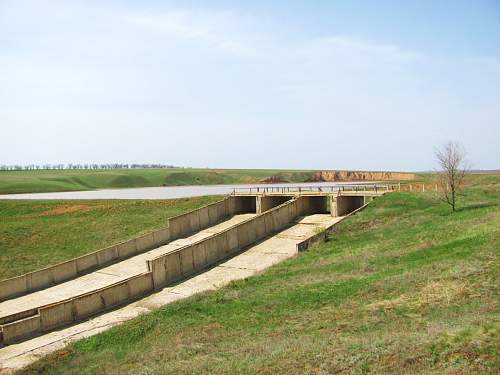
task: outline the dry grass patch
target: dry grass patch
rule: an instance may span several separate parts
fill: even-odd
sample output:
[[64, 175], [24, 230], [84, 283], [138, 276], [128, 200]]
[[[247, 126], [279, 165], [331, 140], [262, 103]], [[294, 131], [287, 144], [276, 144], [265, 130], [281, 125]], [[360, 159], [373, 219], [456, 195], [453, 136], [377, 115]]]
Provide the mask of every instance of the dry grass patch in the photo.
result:
[[102, 205], [97, 205], [99, 206], [94, 205], [92, 206], [80, 204], [76, 205], [62, 205], [43, 212], [38, 216], [50, 216], [67, 214], [79, 212], [86, 212], [97, 209], [102, 208]]
[[432, 306], [443, 305], [447, 306], [454, 302], [467, 298], [478, 297], [478, 294], [473, 294], [472, 288], [465, 282], [457, 280], [444, 280], [442, 281], [434, 281], [424, 286], [416, 294], [403, 294], [396, 298], [388, 300], [377, 301], [366, 306], [368, 310], [372, 311], [383, 310], [389, 310], [401, 307], [406, 307], [413, 310], [422, 308], [428, 306]]

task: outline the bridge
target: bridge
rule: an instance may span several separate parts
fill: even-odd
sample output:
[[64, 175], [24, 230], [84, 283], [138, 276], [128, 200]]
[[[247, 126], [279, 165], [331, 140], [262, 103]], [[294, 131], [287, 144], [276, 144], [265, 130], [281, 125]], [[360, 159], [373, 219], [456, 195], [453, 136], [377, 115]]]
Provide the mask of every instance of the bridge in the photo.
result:
[[401, 189], [401, 184], [346, 184], [342, 185], [322, 186], [299, 186], [295, 187], [285, 186], [281, 187], [277, 186], [272, 187], [238, 188], [233, 189], [232, 195], [242, 199], [246, 199], [250, 209], [258, 213], [262, 213], [287, 201], [299, 197], [308, 197], [316, 213], [329, 213], [334, 217], [344, 216], [366, 204], [375, 197], [379, 196], [391, 191], [397, 191]]

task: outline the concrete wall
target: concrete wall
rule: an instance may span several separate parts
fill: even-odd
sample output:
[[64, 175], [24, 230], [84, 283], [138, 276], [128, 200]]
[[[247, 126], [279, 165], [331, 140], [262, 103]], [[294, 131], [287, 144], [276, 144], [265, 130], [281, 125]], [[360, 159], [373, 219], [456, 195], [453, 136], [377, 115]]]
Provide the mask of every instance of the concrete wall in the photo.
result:
[[148, 272], [98, 290], [78, 296], [50, 305], [39, 308], [32, 316], [9, 323], [0, 325], [0, 346], [12, 344], [21, 340], [89, 317], [127, 302], [134, 300], [152, 292], [153, 290], [153, 282], [152, 273]]
[[0, 333], [0, 346], [14, 343], [37, 334], [41, 332], [39, 314], [33, 316], [11, 323], [2, 325]]
[[344, 216], [356, 210], [364, 205], [364, 196], [347, 196], [341, 195], [339, 196], [333, 196], [331, 203], [331, 212], [332, 216]]
[[190, 245], [185, 246], [167, 254], [148, 260], [148, 269], [153, 275], [153, 279], [155, 290], [169, 284], [185, 278], [238, 252], [255, 242], [273, 233], [281, 230], [298, 216], [311, 212], [317, 207], [317, 202], [307, 197], [299, 197], [299, 198], [288, 201], [274, 208], [233, 226], [224, 231]]
[[198, 209], [168, 219], [168, 226], [170, 229], [170, 238], [171, 240], [188, 236], [190, 234], [201, 230], [220, 222], [236, 213], [249, 212], [252, 211], [246, 211], [248, 203], [244, 198], [247, 197], [238, 197], [230, 196], [220, 201]]
[[105, 248], [59, 264], [9, 279], [0, 282], [0, 301], [5, 300], [23, 295], [52, 286], [59, 283], [69, 280], [97, 269], [138, 254], [163, 245], [169, 242], [170, 236], [169, 228], [164, 228], [136, 238]]

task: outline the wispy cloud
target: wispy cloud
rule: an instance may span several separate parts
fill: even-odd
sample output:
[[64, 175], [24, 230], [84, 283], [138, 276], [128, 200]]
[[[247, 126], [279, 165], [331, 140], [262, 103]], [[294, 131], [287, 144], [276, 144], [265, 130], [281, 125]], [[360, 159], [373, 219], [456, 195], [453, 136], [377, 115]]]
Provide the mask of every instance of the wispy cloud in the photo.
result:
[[124, 22], [141, 28], [145, 30], [159, 33], [175, 37], [184, 40], [197, 42], [201, 42], [219, 50], [240, 55], [251, 55], [256, 52], [255, 48], [242, 38], [237, 36], [241, 32], [231, 27], [240, 18], [236, 14], [229, 12], [211, 13], [180, 10], [171, 12], [156, 14], [128, 14], [123, 16]]
[[395, 45], [387, 44], [354, 37], [347, 35], [330, 35], [311, 39], [296, 49], [296, 55], [310, 61], [328, 60], [339, 65], [343, 63], [352, 68], [381, 68], [380, 64], [387, 64], [394, 66], [411, 63], [423, 58], [422, 54], [415, 51], [407, 50]]

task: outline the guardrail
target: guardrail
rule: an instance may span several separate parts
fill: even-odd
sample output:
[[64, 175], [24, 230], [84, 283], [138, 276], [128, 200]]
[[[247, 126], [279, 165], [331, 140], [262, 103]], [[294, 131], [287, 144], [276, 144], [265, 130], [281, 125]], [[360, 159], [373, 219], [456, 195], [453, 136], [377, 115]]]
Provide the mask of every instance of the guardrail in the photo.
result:
[[400, 190], [400, 184], [381, 184], [376, 183], [372, 184], [350, 184], [314, 186], [315, 185], [305, 186], [265, 186], [249, 187], [233, 188], [232, 195], [243, 194], [254, 194], [277, 193], [287, 194], [288, 193], [292, 194], [313, 193], [326, 193], [347, 192], [351, 192], [374, 191], [375, 193], [389, 191], [396, 191]]

